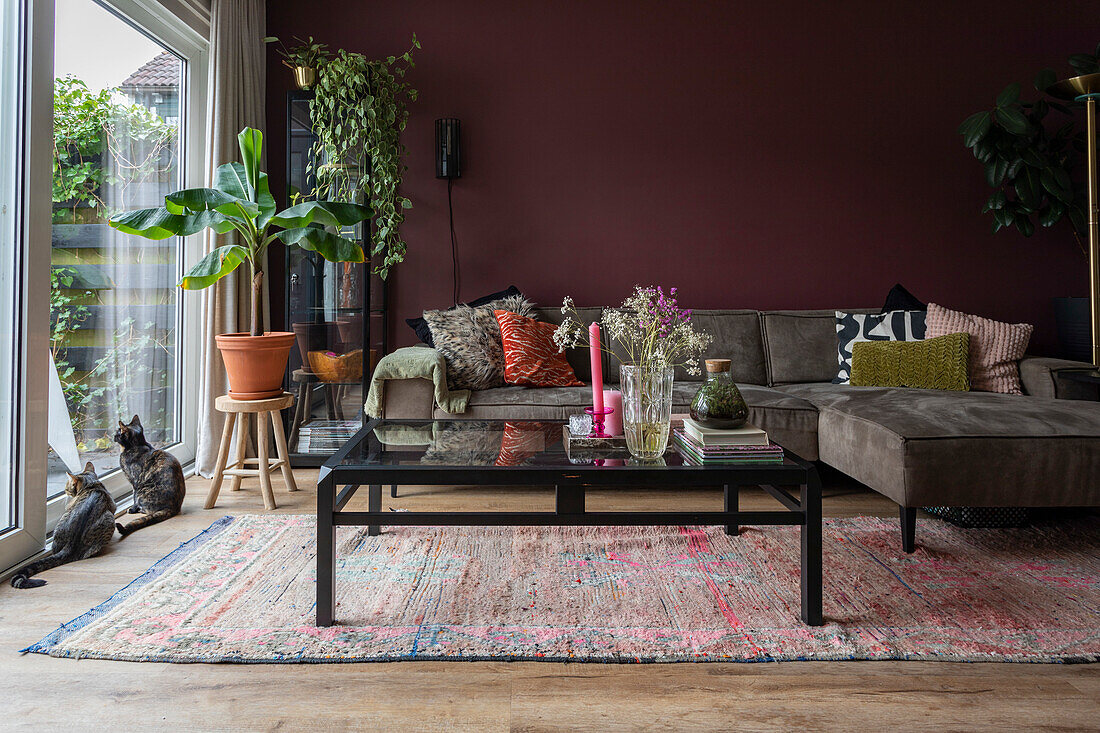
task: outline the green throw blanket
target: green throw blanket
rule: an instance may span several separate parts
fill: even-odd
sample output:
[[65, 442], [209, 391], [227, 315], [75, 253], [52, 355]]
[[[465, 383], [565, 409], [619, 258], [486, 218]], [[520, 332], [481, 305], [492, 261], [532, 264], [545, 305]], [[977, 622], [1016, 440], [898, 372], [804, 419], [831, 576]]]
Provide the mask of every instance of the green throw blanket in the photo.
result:
[[419, 347], [408, 347], [398, 349], [382, 358], [375, 367], [365, 407], [367, 414], [372, 417], [381, 417], [385, 381], [415, 378], [422, 378], [434, 382], [435, 403], [444, 411], [450, 414], [459, 414], [465, 412], [470, 396], [470, 390], [449, 390], [447, 382], [446, 363], [442, 354], [435, 349]]

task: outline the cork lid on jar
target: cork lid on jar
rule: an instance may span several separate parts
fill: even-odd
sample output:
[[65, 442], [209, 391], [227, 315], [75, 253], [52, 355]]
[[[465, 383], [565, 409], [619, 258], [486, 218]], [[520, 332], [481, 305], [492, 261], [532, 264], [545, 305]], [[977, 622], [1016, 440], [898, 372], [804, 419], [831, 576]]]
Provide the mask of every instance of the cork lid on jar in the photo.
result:
[[706, 371], [709, 373], [718, 373], [731, 371], [731, 359], [706, 359], [705, 362]]

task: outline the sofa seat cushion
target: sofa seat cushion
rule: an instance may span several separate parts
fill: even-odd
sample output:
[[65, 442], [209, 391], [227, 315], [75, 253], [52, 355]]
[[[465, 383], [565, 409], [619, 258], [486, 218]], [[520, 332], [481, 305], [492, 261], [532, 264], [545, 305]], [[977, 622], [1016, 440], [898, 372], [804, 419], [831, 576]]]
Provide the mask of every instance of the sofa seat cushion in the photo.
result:
[[[507, 386], [472, 392], [467, 411], [458, 417], [465, 419], [565, 419], [591, 405], [592, 392], [590, 387], [531, 388], [519, 386]], [[817, 435], [817, 410], [810, 402], [764, 386], [738, 384], [749, 407], [749, 420], [767, 431], [772, 439], [792, 452], [808, 460], [816, 460], [818, 456]], [[674, 386], [673, 413], [686, 413], [700, 384], [676, 382]], [[454, 418], [435, 407], [434, 416], [438, 419]]]
[[781, 386], [780, 390], [813, 403], [819, 409], [819, 458], [905, 506], [1090, 506], [1100, 504], [1100, 403], [1036, 398], [1000, 394], [818, 384]]

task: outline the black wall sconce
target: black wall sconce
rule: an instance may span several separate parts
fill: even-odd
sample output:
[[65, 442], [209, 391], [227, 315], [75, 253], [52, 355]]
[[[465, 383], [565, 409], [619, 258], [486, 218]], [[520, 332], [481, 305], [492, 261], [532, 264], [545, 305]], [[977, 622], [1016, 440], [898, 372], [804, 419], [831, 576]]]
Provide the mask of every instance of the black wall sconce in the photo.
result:
[[458, 118], [443, 118], [435, 120], [435, 149], [436, 177], [447, 181], [449, 219], [452, 255], [453, 281], [453, 302], [456, 306], [459, 302], [460, 285], [456, 234], [454, 224], [452, 194], [453, 180], [461, 177], [461, 124]]
[[443, 118], [435, 120], [436, 161], [436, 177], [443, 179], [453, 179], [461, 177], [461, 121], [455, 118]]

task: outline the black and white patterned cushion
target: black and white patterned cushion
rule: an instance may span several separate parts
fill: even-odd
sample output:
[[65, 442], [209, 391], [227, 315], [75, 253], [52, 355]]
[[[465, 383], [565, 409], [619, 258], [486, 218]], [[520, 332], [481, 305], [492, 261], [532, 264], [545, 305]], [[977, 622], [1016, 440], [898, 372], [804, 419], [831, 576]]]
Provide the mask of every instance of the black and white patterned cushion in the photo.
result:
[[926, 313], [922, 311], [899, 311], [877, 314], [858, 314], [835, 311], [837, 335], [838, 357], [838, 374], [833, 380], [833, 384], [848, 384], [850, 379], [852, 350], [854, 343], [868, 341], [906, 341], [921, 340], [925, 339], [926, 323]]

